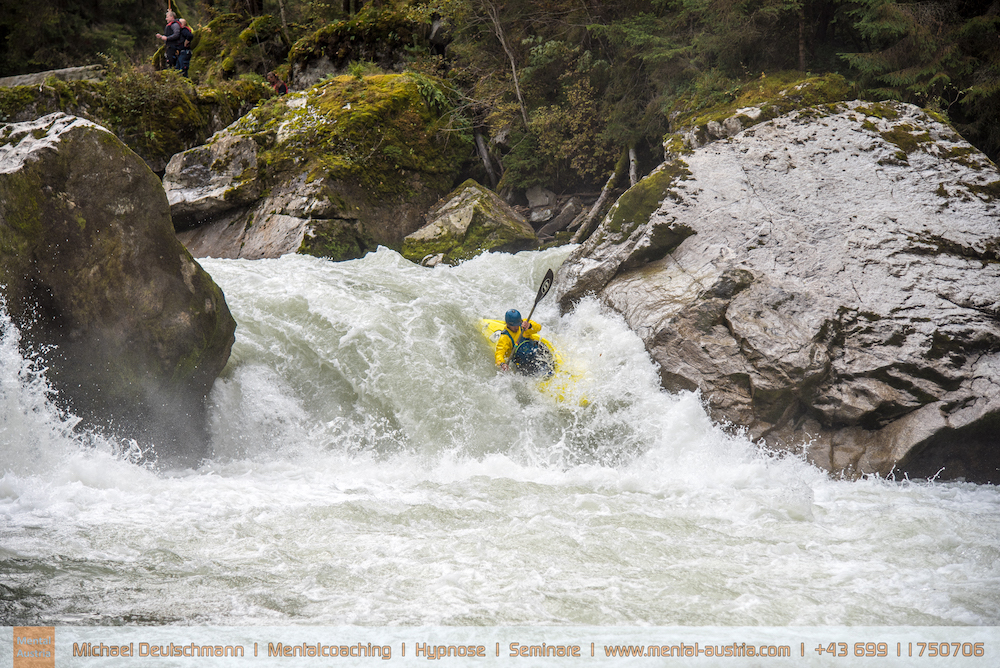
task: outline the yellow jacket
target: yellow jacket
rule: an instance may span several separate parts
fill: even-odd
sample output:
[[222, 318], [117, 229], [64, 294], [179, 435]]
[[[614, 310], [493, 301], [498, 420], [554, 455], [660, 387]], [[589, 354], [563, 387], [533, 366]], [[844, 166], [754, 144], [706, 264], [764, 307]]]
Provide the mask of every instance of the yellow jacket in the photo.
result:
[[509, 362], [511, 356], [517, 344], [521, 342], [522, 338], [538, 341], [541, 325], [533, 321], [526, 321], [529, 327], [522, 332], [521, 328], [513, 329], [507, 327], [503, 330], [496, 344], [495, 353], [495, 363], [499, 365]]

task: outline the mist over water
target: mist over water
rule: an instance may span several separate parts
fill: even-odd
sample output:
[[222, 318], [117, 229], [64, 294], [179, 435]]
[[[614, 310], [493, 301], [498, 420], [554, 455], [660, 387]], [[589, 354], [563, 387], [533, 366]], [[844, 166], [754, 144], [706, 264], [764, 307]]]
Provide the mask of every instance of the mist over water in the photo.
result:
[[196, 470], [138, 465], [131, 445], [75, 433], [76, 419], [54, 409], [43, 371], [19, 353], [17, 329], [0, 320], [0, 619], [4, 624], [375, 625], [1000, 625], [1000, 496], [995, 486], [899, 480], [836, 481], [797, 458], [773, 456], [708, 420], [697, 394], [664, 392], [643, 345], [618, 316], [587, 300], [563, 317], [549, 296], [533, 315], [578, 380], [564, 402], [540, 391], [530, 379], [497, 374], [477, 321], [517, 307], [526, 316], [545, 270], [560, 265], [567, 248], [541, 252], [485, 255], [457, 267], [421, 268], [384, 249], [361, 260], [338, 263], [298, 255], [262, 261], [205, 260], [201, 263], [223, 289], [238, 326], [232, 359], [210, 395], [213, 457]]

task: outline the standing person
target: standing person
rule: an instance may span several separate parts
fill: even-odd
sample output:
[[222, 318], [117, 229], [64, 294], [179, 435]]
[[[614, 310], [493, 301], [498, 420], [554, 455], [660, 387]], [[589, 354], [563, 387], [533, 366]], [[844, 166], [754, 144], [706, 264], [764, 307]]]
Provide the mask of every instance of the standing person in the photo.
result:
[[266, 76], [267, 81], [271, 84], [274, 90], [277, 94], [282, 95], [287, 93], [287, 85], [281, 80], [277, 76], [275, 72], [271, 71]]
[[194, 36], [186, 20], [182, 18], [177, 20], [180, 26], [179, 50], [177, 58], [177, 69], [181, 71], [184, 77], [188, 77], [188, 70], [192, 54], [192, 44]]
[[163, 34], [156, 34], [156, 37], [164, 41], [165, 47], [165, 57], [169, 68], [175, 68], [177, 60], [180, 35], [180, 25], [177, 21], [175, 12], [168, 10], [165, 15], [167, 23]]

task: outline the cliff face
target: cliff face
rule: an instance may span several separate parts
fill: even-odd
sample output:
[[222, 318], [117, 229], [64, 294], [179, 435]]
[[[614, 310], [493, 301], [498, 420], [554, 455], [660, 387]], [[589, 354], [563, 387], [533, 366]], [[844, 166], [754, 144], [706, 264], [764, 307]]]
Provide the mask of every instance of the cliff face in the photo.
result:
[[53, 114], [29, 123], [0, 125], [0, 279], [6, 310], [21, 329], [22, 341], [48, 368], [47, 376], [58, 395], [57, 400], [84, 420], [84, 424], [137, 440], [150, 455], [192, 464], [205, 453], [204, 398], [228, 359], [236, 328], [220, 289], [175, 238], [162, 185], [141, 159], [104, 128], [74, 116]]
[[741, 426], [770, 446], [804, 452], [813, 463], [837, 473], [891, 473], [1000, 482], [1000, 175], [996, 166], [942, 123], [917, 108], [905, 104], [849, 102], [801, 109], [682, 154], [624, 194], [592, 237], [573, 253], [557, 275], [556, 293], [564, 310], [585, 294], [593, 294], [624, 315], [659, 365], [665, 389], [700, 389], [714, 418]]

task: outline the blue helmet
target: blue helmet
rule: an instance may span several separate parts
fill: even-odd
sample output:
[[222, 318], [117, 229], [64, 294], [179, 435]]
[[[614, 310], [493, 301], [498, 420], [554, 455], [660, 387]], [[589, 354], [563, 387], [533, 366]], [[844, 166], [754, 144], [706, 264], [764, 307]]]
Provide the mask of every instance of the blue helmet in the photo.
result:
[[515, 327], [520, 325], [522, 321], [521, 315], [519, 311], [515, 309], [511, 309], [506, 312], [505, 317], [505, 321], [508, 327]]

